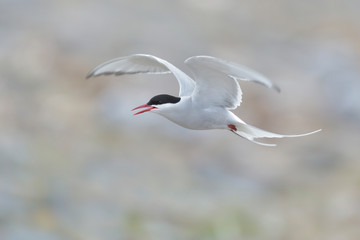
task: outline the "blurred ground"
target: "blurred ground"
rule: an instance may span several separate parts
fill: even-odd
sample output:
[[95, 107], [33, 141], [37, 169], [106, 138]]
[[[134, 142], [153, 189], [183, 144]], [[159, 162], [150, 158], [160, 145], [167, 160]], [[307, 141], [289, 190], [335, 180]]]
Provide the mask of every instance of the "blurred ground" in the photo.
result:
[[[360, 238], [360, 12], [360, 2], [355, 0], [273, 1], [228, 0], [192, 1], [114, 1], [49, 1], [1, 0], [0, 8], [0, 240], [60, 240], [64, 239], [109, 240], [119, 239], [130, 240], [153, 239], [294, 240], [356, 240]], [[281, 133], [300, 133], [322, 128], [323, 132], [308, 137], [273, 141], [279, 145], [275, 149], [257, 146], [225, 131], [193, 131], [181, 128], [156, 115], [149, 114], [133, 117], [130, 110], [159, 93], [177, 94], [178, 86], [172, 76], [148, 76], [104, 77], [87, 80], [83, 79], [90, 69], [103, 61], [135, 53], [149, 53], [166, 59], [186, 71], [183, 60], [190, 56], [202, 54], [211, 55], [243, 64], [262, 72], [282, 88], [281, 95], [252, 83], [241, 83], [244, 94], [242, 106], [234, 112], [244, 120], [264, 129]]]

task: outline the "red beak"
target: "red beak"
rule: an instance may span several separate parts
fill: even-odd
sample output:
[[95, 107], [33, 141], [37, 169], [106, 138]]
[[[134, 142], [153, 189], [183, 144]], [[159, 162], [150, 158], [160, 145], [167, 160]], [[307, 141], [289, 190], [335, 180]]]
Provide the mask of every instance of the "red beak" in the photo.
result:
[[145, 109], [134, 114], [132, 115], [137, 115], [145, 112], [150, 111], [154, 109], [156, 109], [156, 107], [150, 106], [146, 104], [139, 106], [133, 109], [132, 110], [132, 111], [137, 109], [144, 108], [148, 108], [146, 109]]

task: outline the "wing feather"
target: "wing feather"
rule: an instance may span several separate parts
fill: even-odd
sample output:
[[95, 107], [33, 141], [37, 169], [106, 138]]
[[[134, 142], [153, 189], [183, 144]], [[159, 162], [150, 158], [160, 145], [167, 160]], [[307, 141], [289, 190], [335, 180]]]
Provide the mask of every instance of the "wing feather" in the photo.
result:
[[274, 89], [280, 92], [280, 89], [267, 78], [261, 74], [249, 68], [230, 62], [208, 56], [196, 56], [187, 59], [185, 62], [193, 74], [196, 85], [194, 96], [198, 101], [205, 103], [218, 105], [229, 109], [233, 109], [240, 105], [242, 94], [240, 87], [237, 80], [249, 81], [253, 81]]
[[190, 77], [170, 63], [160, 58], [151, 55], [143, 54], [135, 54], [130, 56], [122, 57], [110, 60], [99, 65], [93, 69], [88, 73], [87, 78], [103, 75], [112, 75], [137, 74], [141, 73], [152, 74], [162, 74], [173, 73], [179, 83], [180, 87], [179, 96], [187, 96], [191, 95], [195, 87], [195, 83]]

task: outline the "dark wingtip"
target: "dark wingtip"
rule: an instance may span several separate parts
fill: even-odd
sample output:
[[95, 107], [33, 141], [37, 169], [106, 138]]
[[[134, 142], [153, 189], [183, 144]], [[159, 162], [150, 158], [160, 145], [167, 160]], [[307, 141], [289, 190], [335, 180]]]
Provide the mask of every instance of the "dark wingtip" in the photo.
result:
[[90, 72], [86, 75], [85, 79], [88, 79], [94, 76], [92, 71]]
[[271, 86], [271, 87], [279, 93], [281, 92], [281, 91], [280, 87], [274, 84]]

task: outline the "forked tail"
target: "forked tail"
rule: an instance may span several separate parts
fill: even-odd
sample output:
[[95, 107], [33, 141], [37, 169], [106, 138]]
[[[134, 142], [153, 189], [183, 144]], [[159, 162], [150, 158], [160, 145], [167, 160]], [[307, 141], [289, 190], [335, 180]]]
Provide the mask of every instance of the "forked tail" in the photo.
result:
[[233, 133], [246, 139], [257, 144], [267, 146], [276, 146], [276, 144], [270, 144], [257, 141], [256, 140], [256, 139], [261, 138], [275, 138], [296, 137], [300, 137], [305, 136], [319, 132], [322, 129], [319, 129], [315, 131], [303, 134], [291, 135], [283, 135], [266, 131], [253, 126], [249, 125], [245, 123], [239, 123], [235, 126], [231, 125], [231, 128], [229, 125], [229, 128]]

